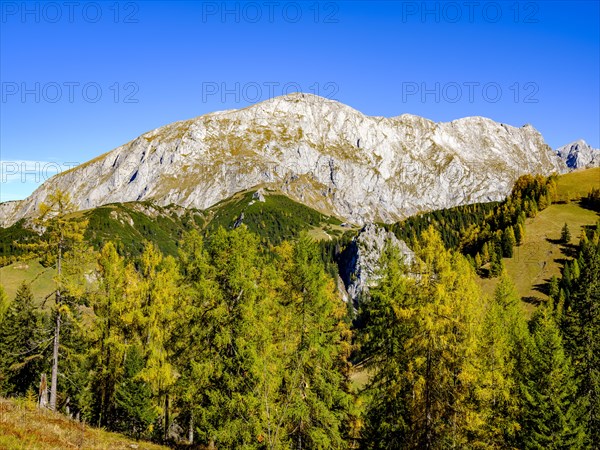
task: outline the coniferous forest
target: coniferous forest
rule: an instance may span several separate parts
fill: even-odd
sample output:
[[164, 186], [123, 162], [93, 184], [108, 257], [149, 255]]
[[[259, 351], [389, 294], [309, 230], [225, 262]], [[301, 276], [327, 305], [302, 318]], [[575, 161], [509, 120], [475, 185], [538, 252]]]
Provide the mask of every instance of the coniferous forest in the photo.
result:
[[[71, 213], [68, 195], [57, 192], [42, 206], [37, 224], [45, 229], [42, 237], [17, 246], [21, 255], [38, 258], [54, 270], [54, 290], [41, 305], [35, 302], [29, 284], [22, 284], [12, 299], [0, 288], [0, 394], [5, 397], [26, 397], [90, 425], [173, 446], [226, 449], [448, 449], [593, 449], [600, 440], [600, 232], [598, 223], [583, 230], [559, 276], [550, 280], [549, 299], [527, 315], [514, 285], [501, 263], [503, 258], [510, 258], [526, 233], [525, 220], [551, 204], [556, 196], [556, 179], [526, 176], [518, 181], [511, 196], [502, 203], [472, 205], [416, 216], [388, 228], [411, 245], [416, 257], [410, 265], [392, 245], [383, 249], [378, 282], [358, 305], [347, 304], [340, 294], [336, 266], [342, 260], [348, 236], [321, 245], [305, 233], [269, 245], [245, 226], [186, 232], [177, 244], [177, 255], [167, 255], [149, 240], [139, 254], [128, 254], [118, 242], [105, 241], [95, 250], [85, 238], [86, 220]], [[476, 281], [478, 276], [499, 278], [493, 295], [484, 295]], [[583, 200], [594, 207], [598, 192], [592, 192]], [[566, 223], [561, 234], [566, 244], [572, 240]], [[47, 380], [47, 391], [39, 388], [41, 379]], [[367, 381], [356, 383], [357, 372]]]

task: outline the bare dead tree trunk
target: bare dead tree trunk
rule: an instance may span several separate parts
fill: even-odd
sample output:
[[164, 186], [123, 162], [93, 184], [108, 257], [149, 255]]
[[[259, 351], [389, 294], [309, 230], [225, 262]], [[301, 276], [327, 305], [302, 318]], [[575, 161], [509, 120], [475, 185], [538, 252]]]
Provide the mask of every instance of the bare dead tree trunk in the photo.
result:
[[169, 395], [165, 393], [165, 403], [164, 424], [164, 439], [166, 442], [168, 438], [169, 424]]
[[193, 412], [190, 412], [189, 426], [188, 435], [188, 441], [190, 445], [192, 445], [194, 441], [194, 436], [193, 417]]
[[47, 408], [48, 406], [48, 394], [46, 374], [42, 374], [39, 389], [38, 400], [38, 404], [40, 408]]
[[[61, 297], [60, 285], [59, 283], [59, 288], [56, 293], [56, 305], [57, 309], [56, 314], [56, 321], [54, 333], [52, 367], [51, 380], [50, 403], [50, 410], [56, 410], [57, 396], [58, 361], [59, 355], [59, 341], [61, 322], [61, 311], [60, 313]], [[60, 284], [62, 257], [62, 236], [58, 246], [57, 271], [58, 278]]]
[[58, 367], [59, 345], [59, 336], [60, 332], [61, 320], [60, 311], [57, 310], [55, 329], [54, 336], [53, 349], [52, 368], [51, 379], [50, 402], [50, 406], [49, 404], [51, 410], [56, 410], [57, 396], [57, 387]]

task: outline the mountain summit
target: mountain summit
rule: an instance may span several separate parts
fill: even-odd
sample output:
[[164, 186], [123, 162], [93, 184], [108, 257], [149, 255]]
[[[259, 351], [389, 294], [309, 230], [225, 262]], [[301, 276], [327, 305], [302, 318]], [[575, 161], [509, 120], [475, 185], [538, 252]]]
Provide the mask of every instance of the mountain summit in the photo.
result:
[[52, 177], [24, 201], [0, 204], [0, 225], [7, 226], [24, 217], [34, 216], [48, 194], [58, 188], [69, 192], [77, 208], [86, 209], [116, 202], [151, 200], [160, 205], [174, 204], [204, 209], [240, 191], [259, 186], [276, 189], [292, 198], [316, 209], [358, 224], [373, 221], [392, 222], [421, 211], [450, 207], [467, 203], [502, 199], [510, 192], [513, 182], [523, 173], [550, 173], [559, 170], [560, 162], [537, 130], [529, 125], [517, 128], [480, 117], [470, 117], [445, 123], [436, 123], [421, 117], [406, 114], [391, 118], [367, 116], [344, 104], [313, 95], [297, 93], [271, 99], [242, 109], [217, 112], [163, 126], [71, 170]]
[[600, 149], [593, 148], [583, 140], [581, 139], [561, 147], [556, 150], [558, 156], [566, 165], [568, 169], [574, 169], [595, 167], [600, 166]]

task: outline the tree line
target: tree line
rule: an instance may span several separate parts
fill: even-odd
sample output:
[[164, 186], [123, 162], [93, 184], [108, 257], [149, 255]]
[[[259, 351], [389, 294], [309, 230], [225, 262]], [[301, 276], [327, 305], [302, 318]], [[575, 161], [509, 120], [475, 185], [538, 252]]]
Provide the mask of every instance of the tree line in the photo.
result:
[[481, 276], [497, 277], [502, 273], [503, 267], [502, 258], [513, 258], [514, 247], [521, 245], [525, 237], [525, 219], [534, 217], [557, 199], [557, 176], [545, 177], [541, 175], [522, 175], [516, 182], [508, 198], [502, 202], [481, 203], [440, 210], [414, 216], [388, 227], [400, 239], [404, 240], [411, 245], [415, 245], [422, 233], [431, 225], [440, 233], [445, 247], [458, 250], [466, 256]]
[[49, 408], [63, 411], [89, 423], [142, 438], [165, 442], [185, 437], [215, 448], [342, 448], [351, 435], [354, 400], [350, 392], [348, 358], [352, 347], [350, 325], [345, 319], [346, 306], [338, 294], [334, 280], [326, 273], [319, 247], [306, 236], [264, 251], [257, 237], [244, 226], [231, 230], [217, 229], [208, 241], [194, 230], [181, 242], [178, 257], [164, 256], [153, 244], [147, 243], [140, 257], [131, 259], [119, 254], [115, 245], [109, 241], [97, 255], [84, 246], [81, 236], [85, 223], [67, 219], [69, 208], [68, 195], [57, 193], [43, 211], [52, 212], [52, 219], [45, 221], [47, 240], [34, 250], [54, 257], [56, 291], [51, 309], [36, 306], [29, 286], [24, 283], [11, 303], [2, 294], [0, 388], [3, 395], [36, 395], [41, 375], [50, 372]]
[[[365, 365], [374, 374], [366, 390], [368, 397], [363, 434], [366, 448], [380, 449], [403, 448], [523, 448], [527, 449], [558, 448], [572, 449], [593, 448], [600, 440], [600, 339], [600, 265], [599, 224], [584, 233], [578, 248], [578, 271], [561, 279], [549, 302], [540, 306], [528, 321], [523, 311], [520, 299], [509, 277], [503, 271], [492, 299], [486, 299], [479, 293], [470, 264], [458, 252], [446, 249], [439, 235], [431, 227], [423, 234], [416, 247], [419, 263], [408, 271], [394, 250], [388, 250], [386, 267], [380, 283], [361, 307], [365, 326], [358, 332]], [[570, 294], [565, 296], [567, 283]]]
[[[191, 441], [210, 448], [400, 449], [491, 448], [592, 448], [600, 439], [600, 347], [600, 261], [599, 226], [587, 228], [581, 236], [576, 255], [550, 287], [551, 300], [527, 319], [510, 278], [503, 271], [494, 295], [489, 299], [480, 292], [472, 262], [457, 249], [446, 247], [442, 235], [430, 224], [412, 243], [416, 258], [410, 268], [392, 246], [382, 254], [380, 281], [361, 305], [354, 322], [339, 294], [324, 249], [305, 236], [267, 248], [244, 226], [232, 230], [218, 229], [206, 237], [193, 230], [180, 242], [178, 256], [165, 256], [150, 242], [137, 258], [120, 254], [116, 245], [108, 241], [99, 253], [90, 251], [82, 238], [86, 222], [68, 219], [69, 197], [57, 192], [43, 209], [47, 240], [29, 249], [45, 256], [56, 269], [55, 288], [46, 308], [35, 303], [29, 285], [23, 284], [11, 302], [0, 288], [0, 393], [7, 396], [47, 394], [38, 391], [42, 374], [51, 374], [48, 406], [94, 425], [159, 442]], [[352, 381], [356, 372], [368, 376], [365, 388], [357, 390]]]

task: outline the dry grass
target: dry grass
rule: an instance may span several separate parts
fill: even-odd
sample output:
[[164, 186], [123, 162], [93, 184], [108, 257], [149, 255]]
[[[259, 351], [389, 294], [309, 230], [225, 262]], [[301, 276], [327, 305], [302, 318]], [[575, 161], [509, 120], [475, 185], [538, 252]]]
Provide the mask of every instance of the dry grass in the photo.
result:
[[60, 414], [38, 409], [34, 403], [21, 399], [12, 400], [0, 399], [0, 448], [8, 450], [28, 450], [41, 449], [45, 450], [92, 449], [104, 450], [137, 449], [158, 450], [168, 448], [145, 442], [135, 441], [118, 434], [91, 427], [70, 419]]
[[587, 194], [593, 187], [600, 188], [600, 168], [590, 168], [592, 169], [580, 170], [568, 173], [559, 177], [558, 184], [558, 195], [560, 200], [573, 199], [578, 199]]
[[[571, 233], [571, 245], [576, 245], [583, 226], [595, 224], [599, 217], [598, 213], [582, 208], [573, 202], [568, 204], [554, 204], [542, 211], [533, 219], [527, 219], [525, 230], [526, 234], [524, 242], [520, 247], [516, 247], [514, 257], [509, 259], [504, 259], [505, 268], [514, 282], [520, 296], [530, 301], [524, 305], [527, 312], [532, 312], [535, 307], [536, 301], [544, 301], [548, 299], [544, 291], [544, 286], [552, 276], [560, 277], [560, 272], [563, 260], [570, 258], [572, 249], [559, 243], [562, 226], [567, 223]], [[485, 294], [492, 295], [498, 279], [480, 279], [480, 284]]]

